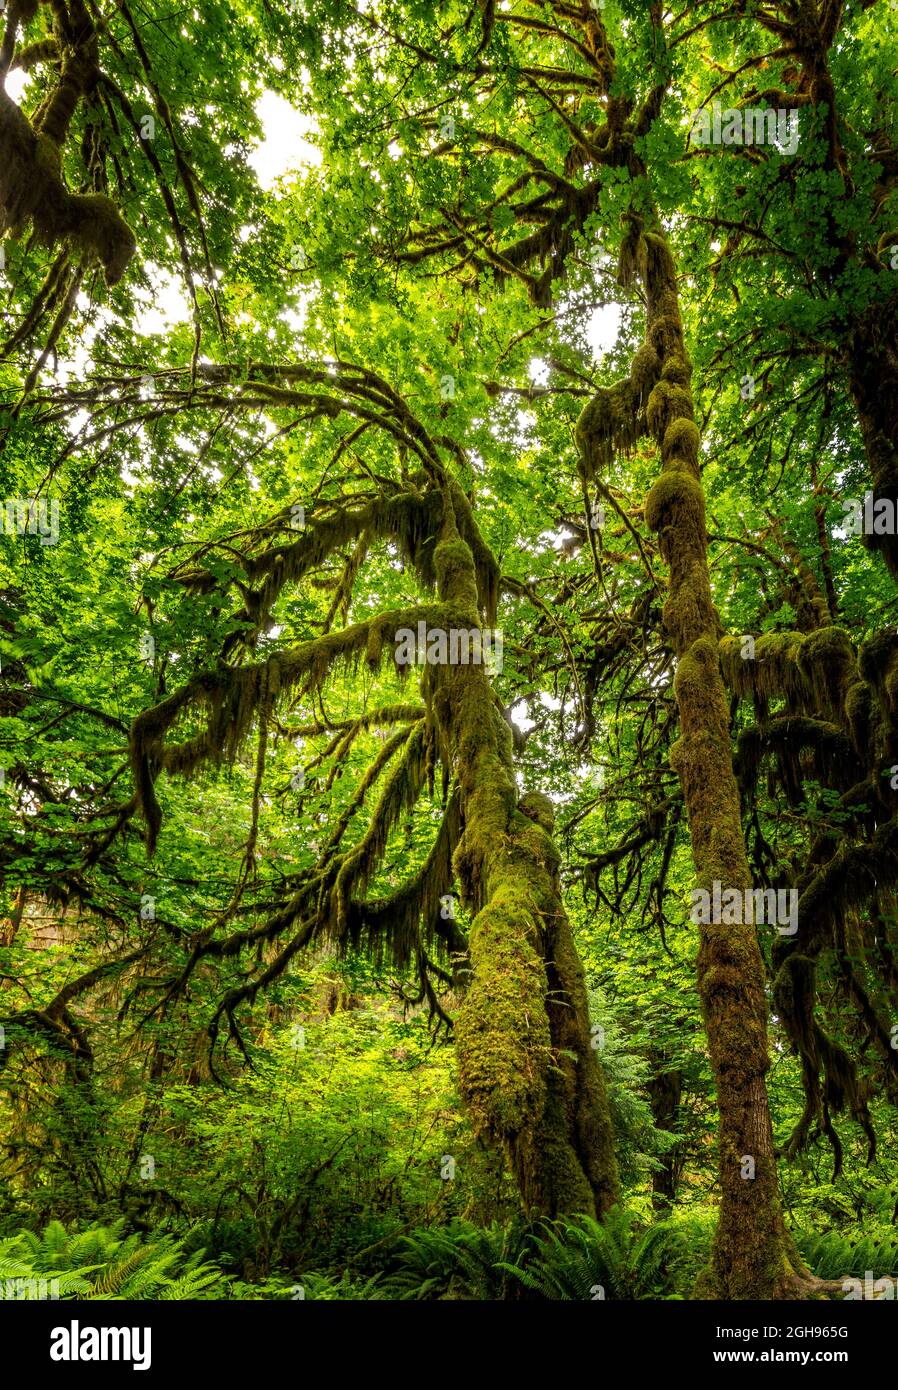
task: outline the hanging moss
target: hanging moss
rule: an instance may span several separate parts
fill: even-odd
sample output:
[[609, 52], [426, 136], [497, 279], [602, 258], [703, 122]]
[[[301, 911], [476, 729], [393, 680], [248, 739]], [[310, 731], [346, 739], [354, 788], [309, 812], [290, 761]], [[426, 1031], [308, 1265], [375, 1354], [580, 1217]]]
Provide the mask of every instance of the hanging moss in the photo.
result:
[[[773, 990], [775, 1008], [785, 1027], [790, 1041], [802, 1064], [802, 1076], [806, 1099], [805, 1110], [788, 1143], [789, 1153], [796, 1154], [806, 1146], [811, 1136], [811, 1122], [816, 1119], [829, 1131], [829, 1112], [841, 1113], [847, 1109], [866, 1132], [870, 1146], [868, 1162], [875, 1156], [875, 1140], [865, 1093], [855, 1065], [844, 1048], [826, 1035], [815, 1018], [816, 984], [816, 961], [795, 949], [782, 961], [775, 978]], [[841, 1144], [834, 1146], [836, 1160], [833, 1182], [841, 1172]]]
[[[377, 666], [387, 651], [394, 655], [396, 632], [402, 628], [415, 629], [419, 620], [432, 627], [448, 627], [446, 610], [442, 606], [420, 607], [386, 613], [276, 654], [266, 661], [239, 667], [219, 666], [216, 670], [203, 672], [168, 699], [137, 717], [131, 727], [130, 746], [138, 805], [147, 824], [147, 847], [152, 853], [161, 825], [161, 810], [152, 785], [162, 768], [174, 775], [190, 776], [206, 762], [232, 762], [246, 741], [261, 705], [268, 699], [276, 702], [298, 686], [318, 692], [340, 666], [354, 671], [363, 657]], [[189, 710], [208, 712], [204, 731], [180, 744], [165, 745], [165, 736]]]
[[647, 248], [642, 229], [642, 220], [634, 215], [627, 215], [627, 227], [623, 238], [619, 255], [617, 279], [622, 288], [631, 288], [635, 281], [645, 277], [647, 261]]
[[857, 672], [855, 651], [848, 634], [841, 628], [829, 627], [807, 634], [799, 646], [797, 655], [798, 667], [818, 708], [840, 718], [848, 684]]
[[[285, 588], [298, 582], [332, 555], [364, 535], [370, 542], [386, 537], [396, 542], [407, 561], [415, 568], [422, 587], [430, 593], [437, 583], [433, 568], [433, 531], [439, 516], [439, 496], [435, 492], [424, 496], [412, 491], [374, 500], [364, 506], [339, 507], [320, 517], [311, 518], [296, 540], [287, 545], [275, 546], [244, 558], [241, 563], [249, 584], [257, 588], [244, 588], [244, 609], [234, 615], [237, 629], [225, 646], [225, 654], [258, 634], [270, 618], [271, 610]], [[210, 593], [220, 584], [212, 571], [194, 570], [179, 574], [179, 582], [193, 592]]]
[[89, 258], [95, 258], [103, 265], [106, 282], [111, 286], [120, 280], [136, 249], [134, 235], [110, 199], [100, 193], [72, 194], [65, 188], [60, 171], [60, 150], [50, 137], [36, 133], [16, 104], [0, 88], [0, 230], [21, 234], [30, 223], [37, 241], [49, 247], [65, 244], [77, 248]]
[[898, 710], [898, 688], [894, 672], [898, 671], [898, 636], [893, 632], [884, 632], [870, 639], [861, 646], [858, 664], [860, 675], [884, 696], [890, 709]]
[[846, 694], [845, 703], [845, 717], [850, 733], [853, 746], [858, 756], [865, 765], [869, 764], [874, 755], [874, 701], [872, 688], [865, 680], [858, 680], [851, 684]]
[[342, 950], [362, 950], [378, 970], [387, 962], [402, 972], [417, 958], [421, 947], [452, 963], [457, 971], [462, 965], [461, 957], [467, 955], [467, 942], [456, 921], [443, 915], [441, 901], [454, 884], [452, 854], [461, 832], [460, 797], [456, 791], [449, 800], [433, 845], [423, 866], [401, 889], [385, 899], [353, 898], [348, 907], [345, 932], [340, 939]]
[[341, 863], [331, 895], [328, 929], [336, 937], [344, 937], [348, 930], [351, 896], [363, 897], [383, 860], [391, 833], [401, 817], [411, 811], [417, 802], [425, 780], [426, 766], [425, 727], [423, 720], [409, 731], [403, 730], [387, 745], [383, 755], [391, 754], [393, 746], [402, 746], [402, 756], [386, 782], [367, 829], [358, 844], [349, 851]]
[[740, 787], [747, 798], [753, 793], [762, 759], [769, 754], [775, 759], [776, 775], [775, 784], [783, 790], [790, 805], [796, 807], [804, 802], [803, 781], [813, 780], [823, 785], [844, 790], [856, 784], [860, 771], [851, 743], [837, 724], [802, 716], [783, 715], [768, 723], [743, 730], [738, 737], [735, 765]]
[[785, 697], [791, 701], [800, 700], [807, 692], [806, 681], [797, 661], [804, 638], [797, 632], [762, 634], [754, 640], [754, 655], [741, 637], [727, 637], [721, 641], [719, 651], [723, 677], [729, 687], [739, 696]]
[[608, 388], [601, 389], [585, 406], [578, 419], [575, 429], [575, 439], [583, 464], [584, 475], [588, 480], [610, 467], [617, 454], [630, 454], [645, 431], [644, 419], [640, 411], [640, 401], [628, 377]]

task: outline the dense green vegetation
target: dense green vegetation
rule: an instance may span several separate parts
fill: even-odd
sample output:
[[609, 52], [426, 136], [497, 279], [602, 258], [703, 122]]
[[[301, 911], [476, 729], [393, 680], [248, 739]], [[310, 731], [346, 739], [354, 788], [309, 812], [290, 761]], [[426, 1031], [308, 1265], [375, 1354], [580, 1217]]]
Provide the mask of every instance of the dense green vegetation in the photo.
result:
[[[898, 1277], [898, 910], [898, 42], [889, 0], [745, 0], [459, 3], [209, 0], [175, 18], [157, 3], [9, 0], [0, 55], [0, 224], [4, 232], [0, 402], [0, 1292], [93, 1299], [783, 1299], [844, 1297], [847, 1278]], [[257, 174], [263, 111], [282, 172], [270, 185]]]

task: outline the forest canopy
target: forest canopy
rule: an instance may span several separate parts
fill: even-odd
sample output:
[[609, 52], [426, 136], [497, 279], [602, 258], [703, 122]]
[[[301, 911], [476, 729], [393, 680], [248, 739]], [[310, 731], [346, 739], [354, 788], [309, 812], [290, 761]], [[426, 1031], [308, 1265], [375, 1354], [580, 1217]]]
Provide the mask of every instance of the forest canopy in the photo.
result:
[[891, 0], [478, 1], [208, 0], [175, 12], [155, 0], [9, 0], [0, 19], [0, 1095], [0, 1281], [31, 1298], [53, 1277], [63, 1298], [590, 1299], [826, 1300], [861, 1297], [859, 1279], [898, 1280], [898, 479], [898, 25]]

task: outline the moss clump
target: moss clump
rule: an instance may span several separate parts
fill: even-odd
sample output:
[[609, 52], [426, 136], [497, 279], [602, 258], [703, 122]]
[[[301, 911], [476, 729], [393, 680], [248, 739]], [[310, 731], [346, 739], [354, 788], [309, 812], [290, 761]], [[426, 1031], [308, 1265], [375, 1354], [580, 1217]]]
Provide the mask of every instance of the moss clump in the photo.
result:
[[624, 288], [630, 288], [636, 280], [645, 278], [647, 267], [647, 243], [642, 231], [642, 221], [637, 217], [630, 215], [626, 232], [622, 241], [618, 265], [618, 283]]
[[672, 314], [659, 314], [652, 318], [648, 331], [648, 339], [662, 360], [682, 352], [682, 328], [676, 308]]
[[662, 441], [669, 425], [679, 418], [692, 419], [693, 413], [692, 399], [688, 390], [662, 379], [652, 390], [646, 409], [646, 417], [649, 431], [658, 442]]
[[685, 387], [688, 386], [691, 376], [691, 364], [686, 356], [675, 351], [666, 357], [662, 374], [662, 380]]
[[366, 660], [369, 668], [376, 671], [380, 668], [383, 646], [383, 632], [376, 624], [372, 624], [368, 634], [368, 638], [366, 646]]
[[653, 388], [659, 379], [661, 372], [661, 363], [655, 348], [649, 343], [644, 343], [637, 351], [631, 364], [630, 381], [636, 403], [641, 406], [647, 401]]
[[850, 685], [846, 694], [844, 710], [853, 746], [858, 756], [866, 766], [869, 761], [873, 750], [874, 716], [873, 690], [865, 680], [857, 680]]
[[652, 487], [645, 501], [644, 514], [646, 525], [652, 531], [659, 531], [673, 521], [682, 522], [688, 518], [693, 527], [704, 527], [704, 493], [698, 481], [682, 470], [671, 470], [662, 473]]
[[439, 592], [444, 599], [459, 608], [462, 622], [467, 609], [476, 615], [478, 608], [478, 593], [475, 568], [471, 548], [460, 536], [456, 535], [438, 543], [434, 552], [434, 566]]
[[898, 636], [890, 632], [878, 634], [862, 645], [858, 660], [859, 671], [863, 679], [877, 686], [883, 686], [886, 674], [898, 655]]
[[675, 289], [676, 283], [676, 266], [666, 238], [654, 232], [647, 232], [645, 236], [646, 250], [646, 279]]
[[136, 239], [111, 199], [100, 193], [72, 196], [69, 206], [69, 235], [82, 252], [96, 257], [104, 267], [104, 276], [107, 286], [112, 287], [121, 279], [136, 250]]
[[532, 791], [524, 795], [518, 803], [518, 809], [522, 814], [538, 824], [550, 835], [553, 831], [555, 819], [555, 808], [550, 798], [542, 793]]
[[668, 427], [664, 435], [662, 447], [662, 457], [665, 464], [681, 463], [687, 466], [698, 475], [698, 465], [700, 445], [700, 435], [697, 427], [691, 419], [680, 418], [673, 421]]
[[684, 652], [701, 636], [708, 633], [710, 626], [716, 631], [719, 626], [719, 619], [711, 601], [710, 589], [706, 579], [698, 574], [692, 584], [672, 587], [664, 604], [663, 615], [667, 630], [672, 634], [680, 652]]

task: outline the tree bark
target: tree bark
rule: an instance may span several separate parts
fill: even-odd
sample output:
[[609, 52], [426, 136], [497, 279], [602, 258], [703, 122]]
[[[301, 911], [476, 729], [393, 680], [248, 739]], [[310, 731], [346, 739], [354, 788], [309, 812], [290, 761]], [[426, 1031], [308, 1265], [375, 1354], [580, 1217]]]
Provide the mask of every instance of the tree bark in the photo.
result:
[[[464, 897], [475, 914], [470, 934], [471, 978], [456, 1021], [459, 1084], [476, 1132], [505, 1147], [526, 1211], [551, 1216], [567, 1213], [603, 1214], [618, 1198], [618, 1177], [604, 1080], [591, 1041], [584, 975], [561, 899], [558, 871], [560, 858], [551, 836], [553, 813], [549, 799], [534, 793], [518, 801], [512, 762], [511, 735], [482, 664], [429, 666], [432, 703], [459, 779], [464, 830], [453, 860]], [[473, 555], [456, 528], [451, 494], [446, 489], [443, 533], [434, 556], [446, 626], [480, 627]]]
[[[649, 1095], [653, 1118], [657, 1129], [670, 1132], [677, 1120], [682, 1092], [683, 1074], [677, 1068], [658, 1072], [652, 1079], [649, 1086]], [[666, 1212], [675, 1201], [680, 1169], [680, 1159], [676, 1148], [666, 1152], [660, 1160], [660, 1165], [653, 1173], [653, 1206], [656, 1211]]]
[[[885, 314], [867, 317], [854, 333], [851, 348], [850, 388], [858, 413], [858, 421], [870, 466], [874, 506], [881, 498], [891, 501], [893, 519], [898, 511], [898, 371], [898, 331], [895, 324], [895, 306], [893, 302]], [[893, 578], [898, 580], [898, 537], [893, 529], [891, 534], [865, 535], [864, 542], [870, 549], [880, 552]]]
[[[744, 890], [752, 885], [741, 823], [739, 793], [732, 762], [728, 707], [717, 651], [720, 623], [711, 598], [703, 490], [700, 479], [699, 444], [678, 301], [675, 264], [665, 238], [659, 231], [644, 234], [634, 258], [644, 284], [648, 310], [648, 341], [658, 354], [658, 378], [646, 406], [647, 425], [661, 447], [662, 470], [645, 503], [646, 525], [658, 534], [661, 553], [671, 572], [663, 619], [678, 658], [674, 686], [679, 711], [680, 735], [671, 752], [671, 763], [682, 783], [698, 886], [709, 891], [716, 879], [724, 889]], [[795, 1296], [800, 1266], [782, 1220], [765, 1077], [769, 1066], [764, 966], [754, 924], [703, 924], [697, 962], [698, 983], [720, 1114], [719, 1146], [720, 1212], [710, 1268], [700, 1285], [701, 1295], [728, 1299], [766, 1299]]]

